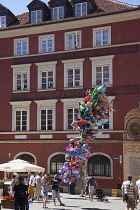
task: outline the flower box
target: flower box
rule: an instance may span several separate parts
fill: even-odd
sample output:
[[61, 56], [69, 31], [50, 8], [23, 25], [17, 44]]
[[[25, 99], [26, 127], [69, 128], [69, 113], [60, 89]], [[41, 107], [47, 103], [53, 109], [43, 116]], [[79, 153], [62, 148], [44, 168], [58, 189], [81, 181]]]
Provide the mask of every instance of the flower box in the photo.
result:
[[[13, 196], [4, 196], [1, 201], [1, 206], [4, 208], [9, 208], [14, 209], [14, 203]], [[5, 198], [6, 197], [8, 198]]]

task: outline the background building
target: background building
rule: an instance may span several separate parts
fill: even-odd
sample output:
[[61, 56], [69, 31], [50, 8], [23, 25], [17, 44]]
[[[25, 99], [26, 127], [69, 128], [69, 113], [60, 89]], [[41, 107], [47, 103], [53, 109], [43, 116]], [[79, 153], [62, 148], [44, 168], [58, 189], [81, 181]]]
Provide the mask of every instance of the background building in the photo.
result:
[[[139, 78], [140, 54], [139, 50], [140, 42], [140, 7], [126, 4], [117, 1], [105, 0], [51, 0], [47, 6], [43, 1], [33, 0], [28, 6], [29, 12], [16, 16], [10, 11], [2, 5], [0, 5], [0, 94], [1, 98], [0, 109], [0, 164], [12, 159], [21, 158], [46, 168], [46, 171], [52, 175], [55, 174], [65, 161], [65, 148], [68, 144], [70, 137], [77, 137], [79, 133], [70, 126], [72, 122], [75, 118], [78, 110], [78, 102], [84, 99], [87, 88], [92, 89], [101, 85], [108, 80], [109, 84], [106, 92], [108, 96], [114, 99], [113, 104], [116, 112], [110, 114], [109, 122], [105, 124], [100, 128], [95, 141], [90, 142], [91, 150], [91, 156], [83, 169], [85, 173], [92, 172], [97, 179], [99, 185], [106, 189], [119, 188], [121, 183], [129, 172], [137, 179], [140, 172], [139, 159], [140, 161], [140, 137]], [[1, 171], [1, 178], [3, 174]]]

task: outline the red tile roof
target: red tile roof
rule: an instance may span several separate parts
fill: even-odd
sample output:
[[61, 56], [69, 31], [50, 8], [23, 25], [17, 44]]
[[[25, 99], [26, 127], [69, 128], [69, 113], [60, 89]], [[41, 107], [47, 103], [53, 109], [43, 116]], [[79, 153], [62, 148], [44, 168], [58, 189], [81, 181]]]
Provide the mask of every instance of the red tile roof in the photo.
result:
[[136, 5], [132, 5], [125, 3], [120, 2], [115, 0], [94, 0], [97, 6], [96, 12], [95, 10], [93, 13], [94, 14], [90, 14], [85, 16], [75, 17], [71, 17], [59, 20], [50, 20], [38, 23], [29, 23], [29, 12], [24, 13], [16, 16], [19, 20], [18, 22], [11, 26], [9, 26], [5, 28], [1, 28], [0, 30], [5, 30], [15, 28], [25, 27], [49, 24], [59, 22], [61, 22], [73, 20], [85, 18], [95, 17], [99, 16], [112, 14], [126, 12], [135, 10], [140, 9], [140, 6]]

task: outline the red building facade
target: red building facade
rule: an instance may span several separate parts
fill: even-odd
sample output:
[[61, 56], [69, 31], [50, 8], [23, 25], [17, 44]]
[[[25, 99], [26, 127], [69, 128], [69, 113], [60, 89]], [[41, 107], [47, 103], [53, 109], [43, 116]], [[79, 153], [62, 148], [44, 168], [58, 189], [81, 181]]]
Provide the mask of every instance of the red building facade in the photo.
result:
[[28, 6], [29, 12], [20, 15], [16, 17], [6, 8], [0, 4], [0, 44], [1, 48], [0, 53], [0, 93], [1, 97], [0, 126], [0, 164], [9, 160], [19, 158], [24, 159], [43, 167], [52, 175], [55, 174], [65, 161], [65, 148], [68, 144], [70, 137], [76, 137], [80, 134], [71, 127], [71, 122], [75, 119], [78, 107], [78, 101], [83, 100], [87, 89], [93, 89], [103, 84], [104, 82], [109, 81], [106, 92], [108, 97], [113, 98], [113, 105], [116, 111], [110, 114], [109, 122], [101, 126], [96, 136], [96, 140], [90, 142], [91, 150], [91, 157], [85, 164], [84, 171], [86, 175], [89, 172], [94, 174], [98, 181], [98, 184], [104, 188], [117, 188], [121, 184], [127, 173], [132, 173], [135, 180], [139, 174], [133, 169], [133, 162], [138, 162], [140, 156], [139, 135], [139, 57], [140, 31], [139, 27], [140, 21], [140, 11], [138, 6], [134, 6], [115, 1], [104, 0], [74, 1], [66, 1], [62, 2], [51, 0], [48, 7], [43, 1], [33, 0]]

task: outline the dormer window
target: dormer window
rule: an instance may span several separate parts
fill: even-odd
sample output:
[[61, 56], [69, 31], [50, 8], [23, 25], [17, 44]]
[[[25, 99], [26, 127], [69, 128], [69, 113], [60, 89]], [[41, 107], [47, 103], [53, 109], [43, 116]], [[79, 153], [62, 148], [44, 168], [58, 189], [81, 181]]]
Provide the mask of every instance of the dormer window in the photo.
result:
[[64, 17], [64, 7], [56, 7], [54, 8], [53, 9], [53, 20], [57, 20], [65, 18]]
[[76, 17], [81, 16], [87, 15], [87, 2], [83, 2], [85, 3], [79, 3], [75, 5], [75, 13]]
[[31, 23], [35, 23], [42, 22], [42, 10], [39, 10], [35, 11], [31, 11]]
[[6, 16], [0, 16], [0, 28], [5, 27], [6, 27]]

